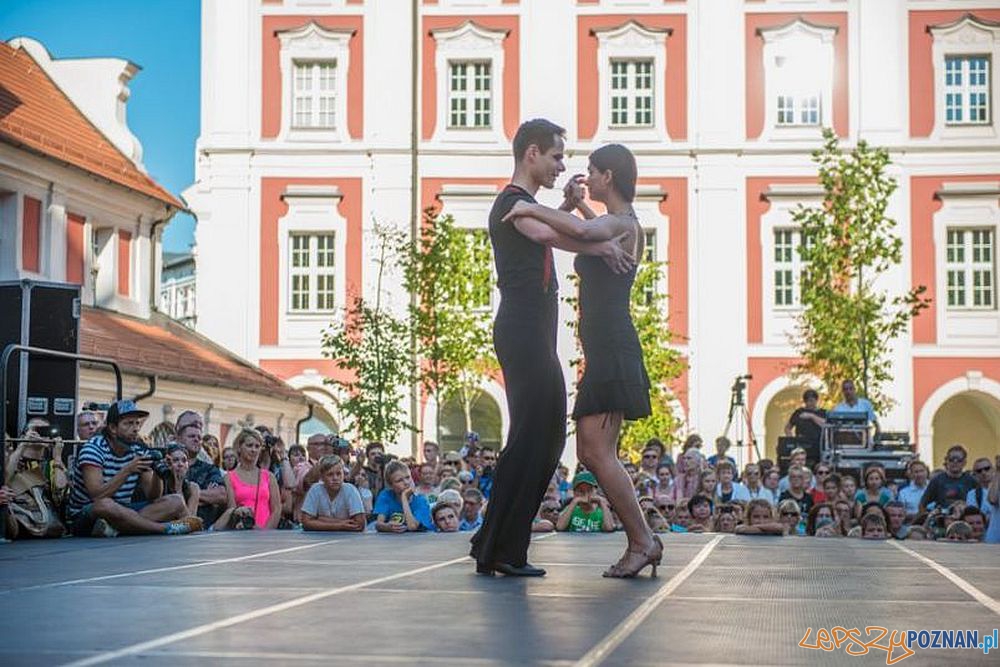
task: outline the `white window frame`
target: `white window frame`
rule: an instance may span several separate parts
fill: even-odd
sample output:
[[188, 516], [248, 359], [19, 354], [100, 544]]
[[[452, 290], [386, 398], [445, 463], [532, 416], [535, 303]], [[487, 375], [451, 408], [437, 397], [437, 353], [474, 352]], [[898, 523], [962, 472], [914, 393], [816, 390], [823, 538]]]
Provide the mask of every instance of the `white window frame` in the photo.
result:
[[[350, 63], [349, 43], [356, 31], [347, 29], [326, 29], [314, 22], [310, 22], [303, 26], [292, 30], [277, 31], [280, 43], [280, 63], [282, 87], [281, 138], [292, 141], [329, 142], [344, 142], [349, 140], [347, 129], [347, 82]], [[295, 63], [333, 63], [335, 68], [334, 115], [334, 127], [297, 127], [294, 121]]]
[[[333, 131], [344, 120], [337, 117], [337, 81], [340, 75], [336, 60], [292, 60], [292, 127], [293, 131], [310, 131], [314, 130]], [[299, 98], [308, 99], [310, 103], [308, 114], [310, 118], [308, 124], [299, 124], [298, 120], [299, 114], [298, 102]], [[306, 70], [311, 92], [306, 95], [300, 95], [298, 88], [300, 68]], [[327, 89], [331, 94], [323, 95], [322, 83], [324, 78], [323, 73], [324, 68], [329, 68], [332, 72], [333, 87]], [[322, 124], [322, 116], [324, 112], [333, 115], [333, 122], [329, 124]], [[323, 100], [332, 101], [332, 108], [323, 109]]]
[[800, 290], [801, 272], [804, 266], [797, 250], [793, 250], [791, 265], [793, 272], [793, 305], [777, 304], [775, 298], [776, 286], [775, 275], [778, 265], [775, 259], [775, 232], [782, 230], [793, 230], [796, 236], [801, 239], [800, 227], [793, 217], [793, 213], [800, 204], [811, 208], [822, 203], [824, 192], [821, 187], [811, 184], [773, 184], [763, 195], [771, 205], [760, 218], [761, 272], [761, 301], [763, 309], [763, 344], [789, 346], [789, 334], [794, 333], [798, 314], [802, 311]]
[[[436, 123], [432, 142], [462, 142], [507, 144], [507, 140], [503, 132], [504, 66], [503, 42], [509, 35], [509, 30], [494, 30], [482, 27], [470, 20], [455, 28], [439, 29], [430, 32], [436, 43], [435, 55], [436, 79]], [[450, 66], [451, 62], [486, 62], [490, 64], [491, 78], [491, 126], [482, 128], [450, 126]]]
[[[493, 83], [492, 60], [450, 60], [447, 64], [448, 90], [447, 103], [447, 119], [449, 131], [480, 131], [486, 129], [491, 129], [496, 121], [496, 111], [493, 98]], [[453, 115], [452, 102], [459, 98], [466, 102], [466, 107], [463, 114], [467, 124], [456, 125], [452, 123]], [[481, 125], [475, 124], [477, 112], [475, 105], [478, 100], [486, 100], [488, 104], [488, 112], [489, 122]], [[485, 77], [489, 85], [484, 89], [476, 90], [477, 74], [475, 70], [480, 67], [486, 67], [489, 73]], [[456, 68], [462, 68], [465, 82], [465, 89], [461, 92], [453, 90], [454, 76]]]
[[[765, 100], [765, 119], [761, 140], [812, 140], [820, 137], [822, 128], [833, 126], [833, 77], [835, 58], [833, 41], [838, 29], [834, 27], [816, 26], [800, 18], [786, 25], [759, 29], [757, 33], [764, 41], [763, 53]], [[801, 115], [804, 100], [818, 98], [818, 118], [816, 123], [803, 123]], [[779, 98], [793, 100], [792, 110], [793, 122], [779, 122]]]
[[[653, 142], [670, 141], [665, 121], [664, 109], [667, 103], [665, 89], [667, 60], [666, 41], [673, 31], [668, 28], [646, 28], [633, 19], [613, 28], [591, 30], [598, 41], [598, 85], [600, 104], [598, 130], [594, 139], [595, 144], [610, 141]], [[652, 61], [652, 98], [651, 126], [621, 126], [612, 124], [611, 91], [612, 61]], [[686, 104], [686, 100], [670, 100], [671, 103]]]
[[[293, 354], [309, 354], [319, 359], [323, 331], [347, 304], [346, 276], [347, 250], [347, 221], [338, 210], [343, 196], [338, 188], [332, 186], [288, 185], [282, 197], [289, 210], [278, 220], [277, 239], [279, 255], [279, 321], [278, 346]], [[291, 237], [298, 234], [309, 235], [333, 234], [334, 238], [334, 305], [332, 309], [301, 311], [291, 309], [291, 274], [290, 257]]]
[[[951, 310], [996, 310], [996, 239], [990, 227], [961, 227], [953, 226], [946, 229], [945, 267], [946, 283], [945, 307]], [[962, 303], [952, 305], [951, 300], [953, 289], [951, 282], [952, 275], [961, 276], [961, 287], [955, 291], [960, 293]], [[984, 238], [989, 240], [989, 260], [976, 259], [978, 247]], [[951, 260], [953, 245], [951, 241], [956, 238], [960, 241], [954, 249], [961, 254], [961, 260]], [[989, 285], [976, 285], [976, 277], [983, 272], [988, 276]], [[977, 292], [977, 288], [988, 288], [988, 297], [984, 299]], [[989, 303], [976, 303], [977, 297]]]
[[971, 283], [967, 285], [967, 301], [965, 307], [949, 307], [947, 279], [949, 264], [947, 260], [947, 231], [954, 229], [984, 229], [993, 232], [993, 282], [998, 278], [996, 256], [998, 236], [1000, 232], [1000, 182], [990, 181], [976, 182], [964, 181], [960, 182], [944, 182], [936, 195], [942, 205], [933, 217], [933, 234], [935, 250], [935, 272], [937, 343], [941, 346], [968, 346], [1000, 348], [1000, 309], [995, 302], [1000, 292], [995, 284], [993, 289], [994, 305], [988, 308], [971, 307]]
[[[1000, 23], [982, 21], [967, 13], [959, 20], [946, 25], [929, 27], [928, 31], [932, 36], [932, 57], [934, 77], [934, 97], [935, 123], [931, 135], [932, 139], [955, 139], [959, 140], [978, 139], [996, 139], [1000, 136], [997, 131], [999, 117], [995, 97], [1000, 87], [1000, 75], [997, 71], [997, 66], [1000, 61]], [[967, 122], [956, 123], [947, 121], [946, 99], [949, 91], [946, 85], [946, 59], [954, 57], [959, 58], [981, 56], [988, 58], [990, 70], [988, 80], [989, 93], [987, 102], [989, 110], [986, 122], [971, 123]]]
[[[287, 302], [289, 315], [312, 314], [330, 314], [335, 312], [336, 268], [336, 234], [332, 231], [303, 231], [297, 230], [289, 233], [288, 243], [288, 293]], [[333, 278], [334, 284], [333, 300], [329, 307], [320, 307], [319, 278]], [[304, 295], [308, 306], [304, 308], [295, 308], [295, 277], [308, 277], [308, 285]], [[295, 247], [298, 239], [305, 240], [306, 267], [296, 267], [294, 261], [295, 254], [299, 249]], [[320, 266], [319, 258], [321, 253], [333, 253], [334, 261], [332, 266]], [[319, 249], [320, 239], [329, 239], [330, 248]]]

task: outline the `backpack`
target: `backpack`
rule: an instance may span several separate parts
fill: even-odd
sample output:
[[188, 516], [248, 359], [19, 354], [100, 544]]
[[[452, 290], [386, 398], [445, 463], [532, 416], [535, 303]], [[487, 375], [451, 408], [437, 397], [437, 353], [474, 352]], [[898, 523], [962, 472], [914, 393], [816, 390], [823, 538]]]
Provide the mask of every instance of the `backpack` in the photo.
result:
[[19, 535], [36, 537], [60, 537], [67, 531], [59, 518], [50, 497], [47, 493], [51, 482], [47, 478], [41, 466], [18, 471], [8, 485], [15, 495], [9, 504], [9, 512], [14, 521], [15, 537]]

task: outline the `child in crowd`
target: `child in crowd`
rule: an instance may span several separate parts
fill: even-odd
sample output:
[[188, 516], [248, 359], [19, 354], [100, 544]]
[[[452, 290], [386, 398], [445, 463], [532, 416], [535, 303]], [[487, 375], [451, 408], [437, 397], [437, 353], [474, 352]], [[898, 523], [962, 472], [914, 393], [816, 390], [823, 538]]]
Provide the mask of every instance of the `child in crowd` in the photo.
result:
[[345, 472], [343, 463], [339, 456], [329, 455], [323, 457], [318, 464], [320, 480], [311, 486], [302, 504], [300, 513], [302, 525], [305, 530], [330, 531], [361, 531], [365, 529], [367, 515], [359, 492], [352, 484], [345, 482]]
[[459, 519], [458, 514], [455, 509], [451, 504], [444, 502], [438, 502], [434, 507], [432, 511], [432, 517], [436, 532], [459, 532]]
[[886, 523], [884, 518], [880, 513], [870, 512], [862, 516], [860, 527], [861, 539], [877, 540], [886, 539], [888, 536]]
[[166, 463], [169, 467], [169, 474], [163, 478], [163, 495], [178, 493], [182, 494], [188, 509], [188, 516], [196, 516], [200, 497], [200, 488], [197, 483], [186, 479], [190, 464], [186, 450], [183, 445], [175, 444], [167, 449]]
[[597, 494], [597, 482], [592, 473], [584, 471], [577, 474], [573, 481], [573, 497], [559, 515], [556, 527], [558, 531], [579, 532], [611, 532], [615, 529], [609, 506], [605, 498]]
[[373, 511], [376, 515], [375, 530], [382, 533], [401, 533], [434, 529], [430, 508], [426, 498], [415, 493], [409, 467], [400, 461], [391, 461], [385, 465], [384, 479], [386, 487], [380, 492], [375, 501]]
[[746, 523], [739, 526], [735, 529], [736, 534], [751, 535], [787, 535], [787, 525], [774, 519], [774, 512], [772, 504], [763, 498], [752, 499], [748, 504], [746, 514], [747, 518]]
[[863, 477], [865, 482], [865, 487], [857, 492], [855, 496], [855, 500], [863, 505], [872, 502], [878, 502], [880, 506], [884, 506], [893, 499], [893, 495], [885, 486], [885, 473], [884, 469], [881, 465], [875, 464], [865, 469]]

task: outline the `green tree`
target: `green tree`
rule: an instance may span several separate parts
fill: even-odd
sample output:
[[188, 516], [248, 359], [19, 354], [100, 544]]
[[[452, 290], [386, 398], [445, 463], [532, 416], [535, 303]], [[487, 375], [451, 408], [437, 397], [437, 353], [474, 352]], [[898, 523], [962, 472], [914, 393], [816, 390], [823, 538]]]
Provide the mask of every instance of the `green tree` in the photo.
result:
[[[666, 305], [668, 297], [659, 290], [665, 264], [647, 259], [639, 264], [631, 294], [630, 313], [642, 347], [644, 363], [651, 382], [650, 397], [652, 414], [648, 417], [637, 421], [627, 421], [623, 424], [620, 440], [621, 450], [632, 455], [638, 454], [650, 438], [658, 438], [669, 447], [679, 442], [680, 418], [674, 413], [672, 405], [675, 397], [670, 387], [671, 382], [680, 377], [686, 368], [686, 363], [679, 352], [671, 346], [676, 336], [670, 331]], [[579, 356], [570, 360], [570, 367], [579, 371], [586, 360]], [[563, 297], [578, 315], [578, 296]], [[578, 316], [569, 323], [576, 334], [578, 330]], [[568, 277], [571, 283], [578, 285], [578, 278], [575, 274]]]
[[393, 314], [384, 303], [383, 277], [386, 270], [394, 260], [393, 249], [399, 242], [400, 235], [386, 228], [376, 226], [375, 233], [377, 260], [376, 285], [373, 302], [356, 295], [345, 310], [343, 319], [323, 333], [323, 355], [337, 361], [340, 367], [348, 372], [346, 380], [330, 379], [325, 381], [341, 388], [347, 397], [339, 407], [350, 418], [345, 428], [366, 441], [394, 442], [403, 430], [411, 430], [404, 407], [404, 399], [414, 377], [409, 322]]
[[418, 239], [406, 241], [399, 247], [405, 287], [417, 297], [410, 307], [409, 317], [415, 336], [418, 376], [421, 387], [427, 394], [435, 397], [438, 408], [451, 399], [457, 399], [464, 412], [466, 430], [472, 430], [471, 414], [476, 401], [483, 395], [479, 388], [481, 381], [498, 367], [493, 350], [491, 329], [492, 255], [486, 230], [468, 230], [456, 226], [453, 217], [428, 210], [424, 212], [422, 233]]
[[822, 205], [814, 207], [798, 206], [792, 217], [800, 225], [803, 242], [797, 250], [805, 265], [800, 284], [801, 311], [792, 340], [802, 360], [796, 370], [800, 375], [809, 374], [821, 380], [830, 392], [838, 392], [842, 379], [857, 379], [863, 392], [880, 411], [894, 404], [883, 388], [892, 377], [891, 342], [905, 332], [912, 318], [928, 305], [925, 286], [917, 286], [895, 297], [877, 286], [879, 278], [902, 260], [902, 241], [895, 233], [896, 221], [886, 215], [889, 200], [898, 183], [885, 172], [890, 162], [888, 151], [862, 141], [845, 155], [831, 129], [824, 129], [824, 145], [812, 155], [819, 168], [819, 180], [825, 192]]

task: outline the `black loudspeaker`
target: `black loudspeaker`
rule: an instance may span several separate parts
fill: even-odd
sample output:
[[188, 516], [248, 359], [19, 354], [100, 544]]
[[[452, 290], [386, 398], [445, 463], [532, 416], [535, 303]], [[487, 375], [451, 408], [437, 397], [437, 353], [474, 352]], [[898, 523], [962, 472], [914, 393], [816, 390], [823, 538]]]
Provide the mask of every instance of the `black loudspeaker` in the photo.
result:
[[[21, 344], [75, 354], [79, 353], [80, 287], [76, 285], [25, 280], [0, 283], [0, 352], [10, 344]], [[64, 439], [75, 439], [75, 416], [77, 411], [78, 379], [78, 364], [76, 360], [59, 359], [24, 353], [16, 353], [11, 358], [6, 372], [7, 392], [7, 423], [3, 425], [10, 436], [16, 437], [30, 418], [41, 417], [49, 421], [53, 429]], [[56, 433], [41, 433], [46, 436]]]
[[818, 442], [811, 442], [794, 437], [780, 436], [778, 440], [777, 448], [779, 468], [783, 476], [787, 474], [790, 463], [790, 456], [792, 451], [796, 448], [801, 447], [806, 451], [806, 465], [811, 469], [820, 459], [820, 446]]

